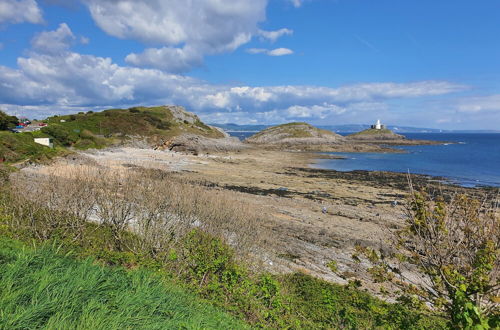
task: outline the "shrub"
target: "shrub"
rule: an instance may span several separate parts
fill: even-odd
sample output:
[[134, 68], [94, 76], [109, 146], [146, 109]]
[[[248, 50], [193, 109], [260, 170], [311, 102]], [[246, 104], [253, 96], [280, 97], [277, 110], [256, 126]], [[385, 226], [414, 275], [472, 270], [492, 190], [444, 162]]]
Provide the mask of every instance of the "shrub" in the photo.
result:
[[59, 143], [65, 146], [68, 146], [73, 144], [77, 141], [77, 137], [67, 128], [61, 125], [57, 124], [52, 124], [41, 129], [42, 132], [51, 136], [56, 139]]
[[398, 247], [402, 254], [408, 256], [407, 261], [418, 266], [423, 273], [430, 279], [430, 284], [420, 296], [439, 307], [444, 307], [455, 327], [472, 327], [485, 329], [499, 325], [498, 303], [497, 299], [500, 294], [499, 278], [500, 274], [500, 223], [496, 210], [488, 207], [488, 203], [460, 194], [452, 197], [447, 203], [442, 195], [432, 199], [425, 193], [412, 192], [407, 208], [406, 228], [398, 233], [399, 237]]
[[[406, 295], [419, 297], [421, 301], [448, 313], [451, 328], [467, 328], [486, 329], [498, 327], [500, 323], [500, 316], [498, 312], [500, 291], [499, 281], [500, 271], [500, 223], [495, 205], [496, 201], [486, 200], [482, 202], [474, 198], [461, 194], [449, 197], [447, 201], [441, 194], [432, 199], [427, 193], [412, 191], [406, 207], [406, 227], [396, 232], [394, 247], [397, 252], [390, 259], [372, 249], [358, 247], [358, 257], [361, 253], [375, 266], [368, 270], [377, 282], [389, 281], [394, 285], [399, 286]], [[416, 270], [420, 271], [421, 277], [416, 280], [407, 279], [404, 275], [408, 273], [415, 274]]]
[[0, 130], [6, 130], [10, 128], [15, 127], [19, 121], [19, 119], [15, 116], [10, 116], [4, 112], [0, 110]]

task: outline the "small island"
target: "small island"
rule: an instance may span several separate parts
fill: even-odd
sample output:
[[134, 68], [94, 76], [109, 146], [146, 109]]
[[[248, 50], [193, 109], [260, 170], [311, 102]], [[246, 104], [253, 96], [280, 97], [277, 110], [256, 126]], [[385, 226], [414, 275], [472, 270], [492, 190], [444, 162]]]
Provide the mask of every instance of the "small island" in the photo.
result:
[[331, 131], [319, 129], [305, 122], [293, 122], [268, 128], [246, 139], [245, 142], [256, 145], [269, 145], [300, 146], [314, 146], [338, 144], [342, 143], [346, 140], [342, 136]]
[[377, 120], [376, 124], [373, 125], [368, 129], [346, 136], [346, 140], [353, 143], [370, 143], [374, 144], [395, 145], [426, 145], [441, 144], [446, 143], [441, 141], [419, 140], [408, 139], [403, 135], [397, 134], [392, 131], [382, 124], [380, 120]]

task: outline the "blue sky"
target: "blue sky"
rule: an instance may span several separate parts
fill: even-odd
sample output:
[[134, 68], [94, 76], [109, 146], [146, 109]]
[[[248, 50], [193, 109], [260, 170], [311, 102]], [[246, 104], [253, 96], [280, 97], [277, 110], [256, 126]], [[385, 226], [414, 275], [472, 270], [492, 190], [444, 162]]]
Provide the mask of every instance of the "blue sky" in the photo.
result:
[[379, 118], [387, 124], [452, 129], [500, 129], [500, 2], [496, 0], [418, 0], [191, 0], [0, 0], [0, 108], [10, 113], [40, 118], [51, 114], [140, 105], [179, 104], [200, 115], [203, 120], [214, 123], [271, 124], [293, 121], [303, 121], [324, 125], [371, 123]]

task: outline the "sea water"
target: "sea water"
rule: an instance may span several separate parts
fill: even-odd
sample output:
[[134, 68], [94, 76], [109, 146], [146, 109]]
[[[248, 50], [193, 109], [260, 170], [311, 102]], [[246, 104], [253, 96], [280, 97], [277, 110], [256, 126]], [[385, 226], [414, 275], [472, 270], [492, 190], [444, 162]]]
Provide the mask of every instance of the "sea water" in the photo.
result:
[[500, 186], [500, 134], [488, 133], [408, 133], [404, 136], [410, 139], [445, 141], [450, 143], [435, 145], [399, 146], [394, 148], [402, 149], [406, 153], [332, 153], [346, 158], [344, 159], [336, 159], [320, 160], [313, 167], [324, 169], [330, 169], [340, 171], [365, 170], [372, 171], [411, 172], [409, 173], [444, 177], [455, 183], [465, 186]]
[[[387, 171], [429, 175], [447, 178], [454, 183], [466, 186], [500, 186], [500, 134], [488, 133], [404, 133], [406, 137], [410, 139], [445, 141], [450, 142], [441, 145], [397, 146], [393, 148], [402, 149], [406, 153], [331, 153], [345, 157], [345, 159], [321, 159], [312, 167], [342, 171], [362, 170], [373, 171]], [[229, 134], [243, 139], [255, 134], [255, 132], [233, 132]], [[344, 136], [349, 133], [340, 133]]]

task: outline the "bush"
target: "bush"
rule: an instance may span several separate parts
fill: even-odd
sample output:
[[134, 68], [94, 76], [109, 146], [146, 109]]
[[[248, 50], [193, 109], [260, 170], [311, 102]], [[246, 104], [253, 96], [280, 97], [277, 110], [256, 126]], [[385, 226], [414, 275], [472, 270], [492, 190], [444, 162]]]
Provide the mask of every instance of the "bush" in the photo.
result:
[[41, 129], [42, 132], [51, 136], [58, 141], [61, 145], [68, 146], [72, 145], [73, 144], [77, 141], [77, 137], [67, 128], [61, 125], [57, 124], [52, 124]]
[[422, 272], [430, 278], [431, 284], [422, 297], [438, 306], [442, 306], [448, 313], [454, 326], [484, 328], [499, 326], [498, 302], [493, 302], [500, 294], [499, 280], [500, 270], [500, 222], [495, 209], [491, 209], [487, 201], [482, 202], [464, 195], [453, 196], [447, 203], [442, 195], [432, 199], [425, 193], [413, 192], [407, 208], [407, 227], [399, 233], [401, 253], [409, 256], [408, 261], [419, 266]]
[[0, 130], [6, 130], [10, 128], [15, 127], [19, 121], [19, 119], [15, 116], [10, 116], [4, 112], [0, 110]]

